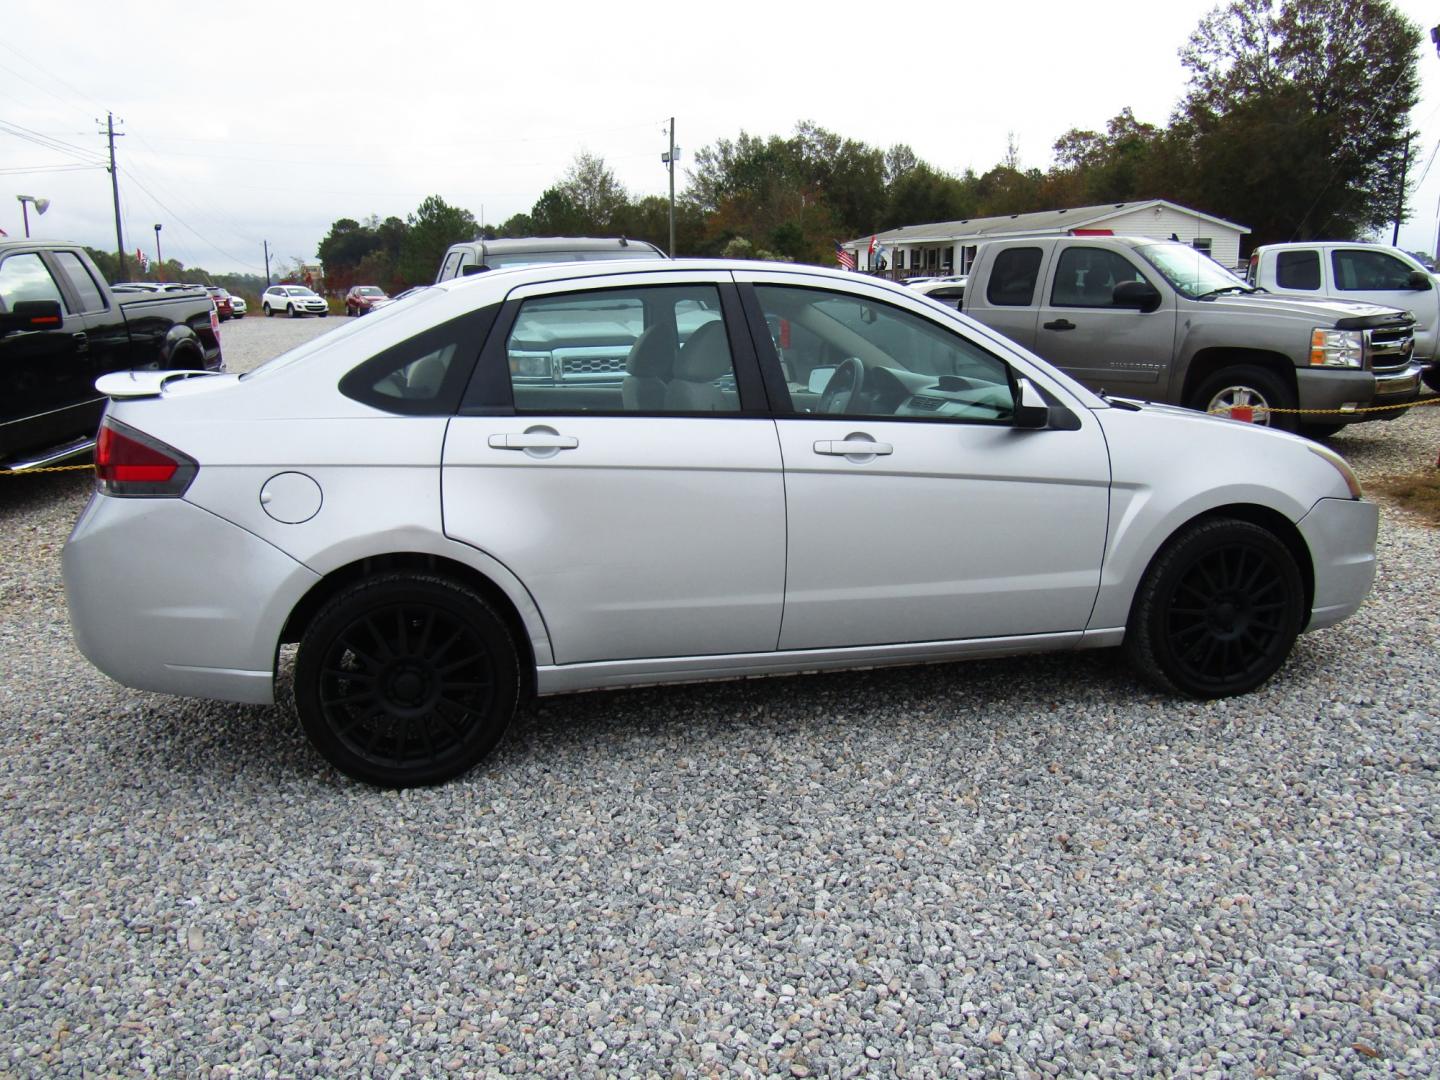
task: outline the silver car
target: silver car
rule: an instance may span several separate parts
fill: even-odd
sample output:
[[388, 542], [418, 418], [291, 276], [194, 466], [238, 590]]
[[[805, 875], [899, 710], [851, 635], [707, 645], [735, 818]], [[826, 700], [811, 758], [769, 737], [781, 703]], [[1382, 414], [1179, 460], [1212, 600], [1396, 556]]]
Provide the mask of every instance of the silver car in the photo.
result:
[[[1168, 691], [1210, 698], [1252, 690], [1280, 668], [1299, 632], [1327, 627], [1356, 611], [1372, 584], [1377, 515], [1343, 460], [1323, 447], [1278, 432], [1181, 410], [1100, 398], [990, 330], [908, 288], [823, 269], [747, 261], [553, 264], [444, 282], [316, 339], [246, 375], [139, 372], [105, 376], [98, 385], [111, 398], [97, 449], [97, 490], [63, 552], [66, 587], [78, 646], [101, 670], [131, 687], [240, 702], [272, 703], [280, 645], [299, 643], [292, 679], [299, 718], [318, 751], [349, 776], [393, 787], [439, 782], [468, 770], [499, 741], [523, 697], [588, 689], [1122, 645], [1142, 673]], [[619, 378], [567, 378], [569, 359], [622, 352]]]

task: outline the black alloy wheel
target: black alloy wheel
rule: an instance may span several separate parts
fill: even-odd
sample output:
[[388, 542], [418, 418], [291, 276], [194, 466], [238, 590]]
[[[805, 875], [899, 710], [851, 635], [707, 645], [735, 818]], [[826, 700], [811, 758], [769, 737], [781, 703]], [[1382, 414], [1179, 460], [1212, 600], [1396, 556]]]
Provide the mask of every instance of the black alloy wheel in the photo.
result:
[[317, 750], [336, 768], [355, 779], [386, 787], [407, 787], [439, 783], [468, 771], [497, 744], [514, 716], [519, 693], [518, 657], [505, 623], [479, 595], [447, 578], [389, 573], [347, 587], [321, 610], [303, 636], [295, 668], [295, 698], [302, 725]]
[[1137, 592], [1125, 638], [1125, 649], [1140, 671], [1158, 685], [1196, 697], [1213, 698], [1245, 693], [1261, 685], [1283, 665], [1303, 625], [1305, 593], [1302, 578], [1292, 553], [1274, 534], [1251, 522], [1217, 517], [1194, 524], [1177, 535], [1154, 560]]

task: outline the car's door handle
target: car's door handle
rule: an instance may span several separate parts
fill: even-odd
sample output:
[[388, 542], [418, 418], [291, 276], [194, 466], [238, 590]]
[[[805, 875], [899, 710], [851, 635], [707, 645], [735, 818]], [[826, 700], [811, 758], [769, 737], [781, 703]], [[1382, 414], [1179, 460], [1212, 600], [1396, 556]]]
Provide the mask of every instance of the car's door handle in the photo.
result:
[[814, 450], [816, 454], [836, 456], [874, 456], [889, 455], [893, 453], [893, 444], [855, 439], [845, 440], [819, 440], [814, 443]]
[[1075, 329], [1077, 325], [1066, 319], [1063, 318], [1044, 323], [1043, 328], [1049, 330], [1063, 331]]
[[88, 340], [87, 335], [83, 332], [77, 332], [72, 334], [72, 338], [77, 352], [82, 353], [88, 352]]
[[564, 450], [577, 448], [579, 444], [577, 437], [538, 432], [517, 434], [495, 434], [488, 437], [488, 446], [494, 449], [511, 450]]

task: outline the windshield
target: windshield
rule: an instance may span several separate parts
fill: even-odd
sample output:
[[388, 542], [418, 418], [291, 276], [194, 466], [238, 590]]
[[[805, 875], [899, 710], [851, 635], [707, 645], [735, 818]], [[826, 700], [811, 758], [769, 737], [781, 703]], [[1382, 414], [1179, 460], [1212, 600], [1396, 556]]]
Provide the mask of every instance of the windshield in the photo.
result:
[[357, 295], [368, 296], [377, 296], [382, 297], [386, 294], [380, 288], [371, 286], [369, 287], [360, 287], [355, 290]]
[[294, 296], [307, 297], [316, 295], [313, 291], [307, 288], [299, 287], [292, 287], [287, 289], [288, 295]]
[[614, 249], [518, 252], [511, 254], [487, 254], [486, 265], [492, 269], [575, 261], [597, 261], [623, 259], [654, 259], [663, 257], [648, 248], [618, 248]]
[[1136, 250], [1180, 293], [1192, 299], [1198, 298], [1219, 291], [1236, 289], [1248, 292], [1255, 291], [1241, 279], [1198, 250], [1179, 243], [1159, 243], [1140, 247]]

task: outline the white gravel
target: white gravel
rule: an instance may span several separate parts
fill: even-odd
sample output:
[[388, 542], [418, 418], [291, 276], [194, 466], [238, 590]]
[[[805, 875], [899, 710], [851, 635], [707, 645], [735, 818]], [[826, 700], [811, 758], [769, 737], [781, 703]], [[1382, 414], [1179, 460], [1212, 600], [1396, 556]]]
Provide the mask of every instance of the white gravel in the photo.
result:
[[[1302, 639], [1292, 661], [1266, 689], [1241, 699], [1203, 705], [1155, 696], [1105, 653], [553, 698], [525, 718], [488, 764], [441, 789], [386, 794], [339, 779], [304, 744], [292, 711], [206, 703], [125, 690], [92, 670], [71, 645], [59, 577], [58, 551], [88, 492], [85, 479], [64, 475], [1, 480], [0, 497], [0, 1075], [347, 1076], [495, 1075], [1068, 1076], [1433, 1076], [1440, 1065], [1440, 702], [1437, 697], [1436, 533], [1386, 509], [1375, 595], [1355, 619]], [[1367, 476], [1433, 460], [1440, 447], [1440, 408], [1333, 439]], [[345, 321], [251, 318], [223, 329], [230, 366]]]

